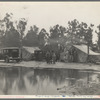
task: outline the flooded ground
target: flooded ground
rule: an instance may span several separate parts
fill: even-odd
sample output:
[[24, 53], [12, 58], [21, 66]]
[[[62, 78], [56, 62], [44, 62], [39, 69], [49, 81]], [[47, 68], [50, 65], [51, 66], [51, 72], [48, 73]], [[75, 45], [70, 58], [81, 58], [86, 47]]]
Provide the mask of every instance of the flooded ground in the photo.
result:
[[[0, 94], [3, 95], [3, 94], [6, 95], [57, 95], [64, 94], [68, 95], [73, 94], [77, 91], [74, 88], [75, 86], [83, 88], [81, 87], [84, 85], [85, 83], [85, 85], [90, 83], [94, 83], [99, 84], [100, 80], [100, 73], [96, 71], [91, 70], [87, 70], [71, 69], [62, 69], [46, 68], [42, 69], [36, 68], [37, 69], [32, 68], [20, 67], [13, 67], [5, 68], [1, 67], [0, 70]], [[87, 95], [87, 94], [88, 93], [84, 94]]]

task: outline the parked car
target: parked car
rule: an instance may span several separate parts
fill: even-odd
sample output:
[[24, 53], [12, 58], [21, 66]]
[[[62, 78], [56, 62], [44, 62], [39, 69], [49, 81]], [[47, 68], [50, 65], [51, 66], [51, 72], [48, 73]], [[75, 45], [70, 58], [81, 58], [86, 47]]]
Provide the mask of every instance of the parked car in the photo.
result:
[[34, 60], [39, 61], [41, 61], [45, 59], [44, 52], [40, 50], [35, 50], [34, 54], [34, 58], [33, 56]]
[[0, 55], [0, 59], [4, 59], [7, 64], [10, 60], [16, 60], [18, 63], [21, 59], [21, 49], [17, 47], [5, 47], [7, 48], [2, 48], [1, 51]]

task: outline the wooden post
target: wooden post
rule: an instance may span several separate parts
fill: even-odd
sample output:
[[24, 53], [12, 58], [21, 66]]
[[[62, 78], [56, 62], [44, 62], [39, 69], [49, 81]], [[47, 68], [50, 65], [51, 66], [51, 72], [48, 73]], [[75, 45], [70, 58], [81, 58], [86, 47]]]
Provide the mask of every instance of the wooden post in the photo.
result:
[[89, 84], [89, 72], [87, 72], [87, 84]]
[[22, 50], [23, 46], [22, 41], [22, 34], [20, 32], [21, 36], [21, 41], [20, 39], [21, 43], [20, 45], [21, 47], [21, 61], [22, 59]]
[[87, 43], [87, 55], [88, 53], [87, 59], [87, 63], [89, 60], [89, 43]]

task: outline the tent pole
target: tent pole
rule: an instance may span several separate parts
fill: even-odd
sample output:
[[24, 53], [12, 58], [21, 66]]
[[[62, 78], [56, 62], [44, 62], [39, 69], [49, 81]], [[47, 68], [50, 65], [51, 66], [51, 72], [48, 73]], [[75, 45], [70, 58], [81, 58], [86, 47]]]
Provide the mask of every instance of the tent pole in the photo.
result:
[[22, 50], [23, 46], [22, 41], [22, 33], [21, 36], [21, 41], [20, 39], [21, 43], [20, 46], [21, 44], [21, 61], [22, 59]]
[[89, 62], [89, 42], [87, 45], [87, 54], [88, 54], [87, 58], [87, 62]]

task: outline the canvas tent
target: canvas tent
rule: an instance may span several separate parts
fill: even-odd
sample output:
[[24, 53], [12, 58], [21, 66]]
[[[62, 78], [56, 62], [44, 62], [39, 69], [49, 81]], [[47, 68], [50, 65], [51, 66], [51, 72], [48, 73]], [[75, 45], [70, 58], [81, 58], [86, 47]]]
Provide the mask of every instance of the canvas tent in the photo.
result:
[[[93, 62], [100, 61], [100, 53], [96, 53], [94, 52], [89, 48], [89, 58], [88, 58], [88, 48], [87, 45], [72, 45], [69, 49], [67, 49], [67, 51], [64, 52], [66, 56], [65, 57], [67, 59], [67, 61], [71, 61], [71, 62], [87, 62], [87, 58], [89, 59], [89, 61]], [[71, 58], [71, 54], [73, 57]], [[72, 53], [73, 51], [74, 53]], [[73, 55], [73, 54], [75, 54]], [[66, 52], [67, 52], [67, 53]], [[72, 54], [71, 53], [72, 53]], [[72, 60], [72, 61], [71, 60]]]
[[[88, 51], [87, 49], [87, 45], [72, 45], [81, 51], [87, 54], [88, 54], [87, 50]], [[93, 52], [89, 47], [89, 55], [100, 55], [100, 53]]]
[[29, 47], [23, 46], [22, 52], [22, 56], [23, 60], [32, 60], [32, 59], [34, 55], [34, 51], [37, 50], [41, 50], [37, 47]]
[[[87, 62], [88, 53], [88, 49], [87, 45], [73, 45], [74, 49], [75, 47], [77, 51], [77, 61], [80, 62]], [[93, 52], [89, 47], [89, 56], [88, 60], [91, 62], [93, 62], [100, 61], [100, 53], [97, 53]]]

